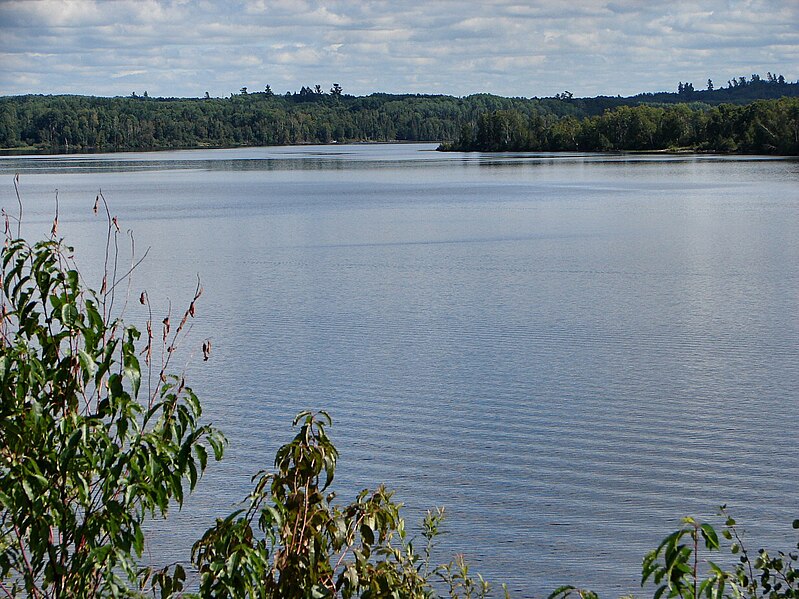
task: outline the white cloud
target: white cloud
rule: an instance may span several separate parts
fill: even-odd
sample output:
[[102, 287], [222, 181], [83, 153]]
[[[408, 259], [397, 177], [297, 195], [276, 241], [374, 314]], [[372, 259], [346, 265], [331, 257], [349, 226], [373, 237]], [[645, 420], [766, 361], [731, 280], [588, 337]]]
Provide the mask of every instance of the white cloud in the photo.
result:
[[111, 77], [115, 79], [133, 76], [143, 74], [148, 71], [140, 69], [138, 70], [125, 70], [112, 74]]
[[341, 82], [346, 92], [362, 94], [375, 91], [465, 94], [484, 91], [508, 95], [551, 95], [567, 88], [578, 95], [623, 94], [674, 88], [677, 81], [702, 81], [768, 71], [782, 73], [791, 80], [799, 76], [799, 3], [794, 0], [676, 0], [664, 4], [634, 0], [583, 0], [567, 5], [560, 0], [457, 2], [453, 0], [327, 0], [0, 0], [0, 94], [37, 93], [130, 94], [132, 85], [146, 85], [150, 95], [227, 95], [243, 86], [260, 90], [267, 82], [276, 90], [297, 90], [301, 85]]

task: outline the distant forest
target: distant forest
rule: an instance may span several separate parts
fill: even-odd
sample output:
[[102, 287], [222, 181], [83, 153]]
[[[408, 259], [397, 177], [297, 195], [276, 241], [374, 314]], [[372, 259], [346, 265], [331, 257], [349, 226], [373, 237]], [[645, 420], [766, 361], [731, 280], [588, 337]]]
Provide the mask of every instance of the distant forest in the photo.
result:
[[437, 141], [448, 149], [491, 151], [518, 150], [642, 150], [687, 148], [712, 151], [799, 154], [799, 83], [786, 82], [783, 76], [768, 74], [764, 79], [757, 75], [727, 81], [725, 86], [717, 87], [709, 79], [704, 89], [696, 90], [691, 82], [680, 82], [675, 93], [650, 93], [627, 97], [575, 98], [568, 90], [549, 98], [508, 98], [485, 94], [457, 97], [438, 95], [397, 95], [377, 93], [367, 96], [350, 96], [336, 83], [328, 92], [318, 85], [278, 95], [267, 85], [263, 91], [249, 92], [246, 87], [226, 98], [153, 98], [145, 92], [125, 97], [56, 96], [38, 95], [0, 97], [0, 148], [18, 152], [81, 152], [276, 145], [362, 141]]
[[442, 144], [439, 149], [447, 151], [640, 151], [683, 150], [728, 153], [799, 155], [799, 98], [783, 98], [778, 100], [759, 100], [747, 105], [723, 104], [711, 107], [682, 104], [662, 106], [643, 105], [623, 106], [605, 111], [602, 115], [578, 119], [572, 116], [558, 118], [538, 115], [526, 116], [514, 110], [501, 110], [481, 114], [475, 124], [465, 124], [456, 142]]

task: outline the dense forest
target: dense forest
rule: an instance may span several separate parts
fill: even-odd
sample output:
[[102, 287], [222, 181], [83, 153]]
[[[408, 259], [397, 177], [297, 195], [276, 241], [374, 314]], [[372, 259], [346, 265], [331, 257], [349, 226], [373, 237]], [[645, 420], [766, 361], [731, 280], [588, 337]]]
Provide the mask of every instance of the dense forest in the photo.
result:
[[[595, 150], [688, 147], [717, 150], [795, 153], [796, 141], [791, 142], [790, 122], [795, 122], [795, 105], [783, 100], [770, 104], [751, 104], [756, 100], [799, 96], [799, 85], [769, 73], [765, 79], [757, 75], [728, 81], [726, 87], [716, 88], [709, 79], [705, 90], [695, 90], [693, 84], [680, 82], [675, 93], [642, 94], [626, 98], [605, 96], [577, 99], [568, 90], [549, 98], [508, 98], [485, 94], [457, 97], [438, 95], [395, 95], [378, 93], [367, 96], [350, 96], [337, 83], [327, 92], [317, 85], [278, 95], [267, 85], [263, 91], [250, 92], [245, 88], [227, 98], [150, 98], [146, 92], [125, 97], [57, 96], [27, 95], [0, 98], [0, 148], [22, 152], [73, 152], [274, 145], [355, 141], [451, 141], [450, 148], [490, 150], [515, 149], [568, 149]], [[769, 120], [757, 121], [781, 139], [773, 139], [753, 121], [750, 134], [737, 130], [753, 111], [760, 119], [766, 111], [776, 114], [775, 129]], [[705, 134], [716, 135], [711, 141], [704, 138]]]
[[783, 98], [778, 100], [759, 100], [747, 105], [722, 104], [718, 106], [680, 104], [661, 106], [645, 105], [620, 107], [606, 111], [601, 115], [579, 119], [572, 116], [560, 117], [536, 114], [528, 116], [514, 110], [501, 110], [481, 114], [475, 124], [465, 124], [456, 142], [442, 144], [440, 150], [471, 151], [630, 151], [685, 150], [730, 153], [799, 155], [799, 98]]
[[426, 96], [375, 94], [364, 97], [317, 93], [304, 88], [298, 93], [281, 96], [264, 93], [239, 93], [225, 99], [158, 99], [142, 97], [104, 98], [77, 96], [25, 96], [0, 98], [0, 148], [24, 147], [52, 152], [97, 150], [103, 151], [328, 143], [335, 141], [436, 141], [456, 139], [463, 123], [475, 122], [479, 115], [499, 110], [513, 110], [523, 115], [543, 114], [559, 116], [575, 112], [569, 104], [556, 99], [530, 100], [504, 98], [486, 94], [460, 98], [445, 96]]

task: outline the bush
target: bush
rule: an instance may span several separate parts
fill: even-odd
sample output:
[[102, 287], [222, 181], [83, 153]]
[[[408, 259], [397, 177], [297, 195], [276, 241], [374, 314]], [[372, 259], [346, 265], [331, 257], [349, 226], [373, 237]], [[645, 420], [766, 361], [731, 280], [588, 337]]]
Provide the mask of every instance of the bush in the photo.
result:
[[[722, 543], [715, 528], [710, 523], [701, 523], [691, 517], [683, 518], [681, 527], [663, 539], [659, 546], [643, 558], [641, 587], [651, 582], [655, 585], [654, 599], [664, 597], [686, 599], [799, 599], [799, 542], [788, 552], [778, 551], [774, 557], [764, 549], [759, 549], [756, 556], [749, 551], [736, 521], [729, 515], [725, 506], [721, 506], [720, 515], [725, 519], [721, 537], [730, 542], [729, 551], [736, 558], [734, 567], [726, 569], [703, 555], [720, 551]], [[574, 594], [584, 599], [596, 599], [597, 595], [591, 591], [566, 585], [550, 594], [550, 599], [564, 598]], [[792, 527], [799, 530], [799, 519], [793, 521]]]
[[338, 453], [324, 430], [331, 422], [328, 414], [304, 412], [293, 421], [300, 428], [293, 440], [277, 451], [274, 473], [262, 472], [254, 477], [255, 487], [248, 499], [248, 507], [216, 522], [193, 547], [193, 562], [201, 574], [201, 595], [211, 597], [241, 597], [290, 599], [332, 597], [400, 597], [419, 599], [437, 596], [431, 581], [438, 580], [447, 588], [450, 597], [485, 597], [489, 588], [483, 578], [472, 578], [461, 555], [447, 564], [434, 567], [430, 564], [433, 544], [444, 515], [443, 509], [428, 512], [423, 522], [421, 553], [407, 535], [399, 504], [393, 501], [393, 493], [380, 486], [373, 490], [362, 490], [354, 501], [346, 505], [334, 504], [335, 493], [329, 491], [334, 475]]
[[[149, 367], [153, 359], [152, 322], [147, 322], [147, 339], [142, 341], [140, 331], [112, 317], [114, 290], [123, 280], [108, 272], [101, 294], [85, 288], [71, 258], [72, 250], [56, 240], [57, 218], [50, 239], [31, 245], [19, 237], [11, 238], [7, 219], [7, 237], [2, 252], [2, 320], [0, 327], [0, 573], [4, 594], [14, 596], [22, 592], [32, 597], [90, 597], [126, 594], [142, 587], [150, 573], [136, 566], [144, 548], [143, 519], [165, 516], [171, 504], [181, 505], [186, 489], [192, 490], [206, 467], [209, 446], [220, 460], [225, 438], [211, 426], [200, 424], [201, 404], [182, 378], [169, 374], [169, 359], [194, 311], [194, 301], [173, 333], [166, 318], [162, 333], [164, 352], [159, 375], [142, 387], [141, 355]], [[109, 214], [109, 236], [117, 230]]]

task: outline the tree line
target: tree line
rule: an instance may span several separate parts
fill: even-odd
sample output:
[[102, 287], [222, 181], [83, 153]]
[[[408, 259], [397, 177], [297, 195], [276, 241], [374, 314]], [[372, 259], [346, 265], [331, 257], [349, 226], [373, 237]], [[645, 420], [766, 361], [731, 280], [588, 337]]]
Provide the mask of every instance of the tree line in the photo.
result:
[[553, 99], [532, 101], [483, 94], [466, 97], [375, 94], [356, 98], [337, 91], [326, 95], [304, 86], [299, 93], [280, 96], [270, 91], [250, 93], [245, 90], [228, 98], [177, 99], [144, 97], [106, 98], [78, 96], [24, 96], [0, 98], [0, 148], [18, 148], [51, 152], [139, 150], [183, 148], [278, 145], [356, 141], [438, 141], [456, 139], [461, 123], [475, 120], [482, 113], [495, 110], [515, 110], [524, 115], [538, 113], [559, 115], [574, 112], [574, 108]]
[[465, 124], [456, 142], [444, 144], [439, 149], [459, 151], [649, 151], [686, 149], [697, 151], [792, 155], [799, 155], [799, 98], [784, 98], [777, 100], [759, 100], [747, 105], [724, 104], [717, 106], [694, 104], [621, 106], [598, 115], [579, 119], [573, 116], [560, 117], [537, 114], [526, 116], [515, 110], [498, 110], [481, 114], [474, 124]]
[[[585, 123], [607, 111], [624, 107], [640, 108], [642, 117], [649, 114], [646, 109], [665, 110], [670, 104], [679, 107], [675, 119], [692, 123], [702, 117], [694, 113], [713, 114], [709, 107], [723, 103], [746, 104], [760, 98], [799, 97], [799, 84], [769, 74], [765, 80], [753, 75], [751, 80], [741, 77], [727, 87], [694, 91], [693, 84], [680, 82], [677, 93], [641, 94], [627, 98], [606, 96], [579, 99], [567, 91], [550, 98], [507, 98], [484, 93], [464, 97], [377, 93], [366, 96], [345, 95], [342, 86], [335, 82], [328, 93], [319, 85], [301, 87], [300, 91], [276, 95], [268, 84], [263, 91], [249, 93], [246, 87], [227, 98], [156, 98], [146, 93], [114, 98], [62, 95], [35, 95], [0, 97], [0, 149], [15, 149], [21, 152], [80, 152], [275, 145], [361, 141], [446, 141], [463, 148], [473, 146], [465, 132], [486, 130], [486, 120], [510, 119], [513, 130], [557, 127], [549, 137], [573, 137], [575, 120], [584, 134], [579, 149], [652, 149], [656, 135], [640, 134], [646, 145], [628, 144], [628, 133], [603, 133], [609, 144], [598, 133], [593, 143], [586, 143]], [[693, 145], [679, 127], [675, 131], [674, 145]], [[496, 139], [487, 143], [479, 142], [480, 149], [510, 147]], [[575, 149], [578, 144], [558, 143], [548, 140], [545, 147]], [[749, 145], [736, 142], [716, 147], [745, 150]], [[543, 147], [538, 141], [516, 147]], [[517, 119], [532, 125], [519, 125]]]

